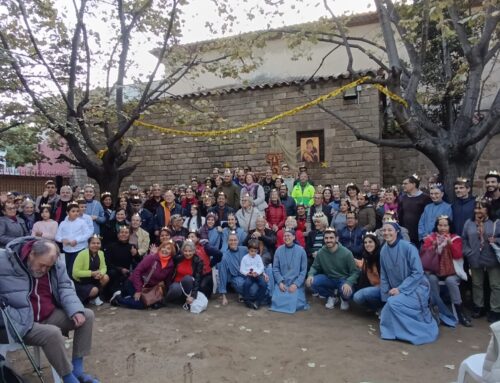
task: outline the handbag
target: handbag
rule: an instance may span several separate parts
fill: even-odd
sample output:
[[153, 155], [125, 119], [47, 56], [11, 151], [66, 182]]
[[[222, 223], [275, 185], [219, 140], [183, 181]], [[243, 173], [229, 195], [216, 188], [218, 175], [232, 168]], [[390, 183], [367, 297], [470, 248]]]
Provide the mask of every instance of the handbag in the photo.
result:
[[[500, 263], [500, 246], [497, 244], [493, 242], [494, 243], [490, 243], [490, 245], [492, 248], [496, 256], [497, 261]], [[496, 219], [493, 225], [493, 230], [492, 235], [494, 238], [496, 231], [496, 225], [498, 221]]]
[[440, 264], [440, 258], [433, 247], [428, 247], [421, 250], [420, 256], [422, 264], [424, 270], [430, 272], [434, 274], [439, 274]]
[[152, 267], [148, 275], [144, 281], [140, 299], [145, 307], [149, 307], [155, 304], [163, 301], [165, 289], [165, 285], [163, 281], [154, 286], [150, 287], [145, 287], [148, 283], [155, 269], [156, 269], [157, 263], [155, 262]]

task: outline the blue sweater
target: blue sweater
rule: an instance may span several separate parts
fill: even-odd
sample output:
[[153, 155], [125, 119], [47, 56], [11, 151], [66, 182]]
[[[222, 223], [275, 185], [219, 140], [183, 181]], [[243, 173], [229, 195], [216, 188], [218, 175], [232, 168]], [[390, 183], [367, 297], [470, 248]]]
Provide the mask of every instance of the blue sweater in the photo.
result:
[[418, 226], [418, 230], [419, 240], [421, 241], [429, 234], [433, 231], [437, 217], [441, 215], [447, 215], [453, 222], [453, 215], [451, 205], [446, 202], [442, 201], [438, 203], [432, 203], [425, 206], [424, 211], [420, 218]]
[[465, 199], [456, 199], [454, 203], [452, 204], [453, 220], [455, 231], [458, 235], [462, 236], [465, 223], [468, 219], [474, 219], [474, 214], [475, 198], [472, 196]]

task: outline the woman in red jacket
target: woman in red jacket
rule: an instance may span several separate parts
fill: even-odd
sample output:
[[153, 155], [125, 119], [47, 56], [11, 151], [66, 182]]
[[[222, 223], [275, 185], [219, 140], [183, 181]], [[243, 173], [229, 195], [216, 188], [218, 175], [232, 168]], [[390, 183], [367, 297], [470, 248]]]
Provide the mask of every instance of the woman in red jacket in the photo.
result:
[[422, 248], [420, 253], [424, 270], [429, 281], [434, 294], [439, 295], [440, 291], [439, 281], [444, 281], [447, 287], [459, 321], [464, 326], [471, 327], [471, 321], [464, 313], [462, 305], [462, 300], [459, 287], [460, 283], [460, 278], [456, 273], [453, 261], [458, 260], [463, 258], [462, 249], [462, 239], [457, 235], [451, 233], [452, 222], [448, 216], [442, 215], [436, 219], [434, 231], [425, 238]]
[[266, 219], [268, 223], [270, 228], [275, 232], [281, 229], [285, 226], [286, 215], [286, 211], [284, 206], [281, 202], [278, 191], [277, 189], [272, 189], [270, 193], [269, 201], [269, 205], [265, 210]]
[[[159, 247], [152, 245], [149, 254], [143, 258], [125, 283], [124, 288], [121, 294], [114, 297], [110, 303], [134, 309], [143, 309], [145, 307], [141, 301], [141, 292], [144, 287], [153, 287], [160, 283], [164, 283], [166, 291], [171, 283], [174, 272], [174, 263], [173, 259], [175, 254], [175, 245], [172, 241], [160, 243]], [[153, 307], [161, 307], [162, 301]]]
[[297, 242], [301, 247], [305, 248], [305, 240], [303, 232], [300, 230], [296, 230], [297, 226], [297, 222], [295, 218], [290, 216], [286, 219], [284, 228], [280, 229], [277, 233], [276, 249], [277, 248], [284, 244], [284, 232], [288, 229], [293, 229], [295, 232], [295, 242]]

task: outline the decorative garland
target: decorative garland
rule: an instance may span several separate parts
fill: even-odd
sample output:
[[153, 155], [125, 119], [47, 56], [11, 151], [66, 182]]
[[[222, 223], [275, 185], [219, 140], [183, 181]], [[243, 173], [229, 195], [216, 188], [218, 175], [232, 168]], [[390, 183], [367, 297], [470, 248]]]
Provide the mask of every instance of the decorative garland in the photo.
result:
[[[311, 101], [271, 117], [255, 122], [243, 125], [239, 127], [222, 130], [198, 131], [189, 131], [163, 127], [139, 120], [135, 121], [134, 125], [140, 126], [167, 134], [183, 136], [200, 137], [215, 137], [236, 134], [266, 126], [285, 117], [292, 116], [304, 110], [321, 103], [331, 98], [335, 97], [349, 89], [353, 88], [370, 80], [372, 77], [366, 76], [334, 90]], [[408, 102], [398, 95], [390, 91], [385, 87], [379, 84], [373, 84], [374, 87], [386, 95], [391, 99], [399, 103], [408, 108]], [[102, 149], [97, 152], [97, 157], [102, 160], [108, 149]]]

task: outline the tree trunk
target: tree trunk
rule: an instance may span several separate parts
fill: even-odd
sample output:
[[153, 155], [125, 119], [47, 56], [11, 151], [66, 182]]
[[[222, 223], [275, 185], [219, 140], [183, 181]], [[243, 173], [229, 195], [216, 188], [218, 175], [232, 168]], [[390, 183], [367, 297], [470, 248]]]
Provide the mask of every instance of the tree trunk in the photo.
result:
[[455, 200], [454, 185], [455, 182], [458, 177], [462, 177], [468, 179], [470, 183], [472, 193], [472, 188], [475, 172], [478, 164], [479, 156], [474, 153], [467, 154], [463, 153], [462, 157], [449, 158], [445, 158], [435, 163], [441, 177], [447, 199], [450, 203]]
[[123, 179], [120, 175], [118, 171], [108, 174], [103, 173], [102, 176], [95, 178], [99, 186], [100, 193], [106, 192], [110, 192], [115, 202], [118, 199], [119, 195], [120, 186]]

